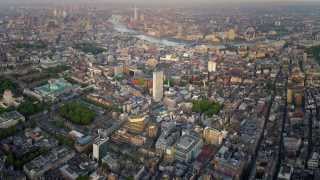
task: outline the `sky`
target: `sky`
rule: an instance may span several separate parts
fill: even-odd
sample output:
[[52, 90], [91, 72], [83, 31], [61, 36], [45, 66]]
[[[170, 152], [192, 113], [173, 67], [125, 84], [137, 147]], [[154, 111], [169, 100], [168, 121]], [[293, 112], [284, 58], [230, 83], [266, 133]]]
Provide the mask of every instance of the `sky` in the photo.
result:
[[191, 3], [189, 2], [195, 3], [199, 3], [203, 2], [208, 3], [208, 2], [213, 3], [217, 3], [226, 2], [224, 3], [237, 2], [243, 3], [248, 2], [257, 2], [261, 3], [270, 2], [304, 2], [308, 1], [313, 2], [320, 2], [320, 0], [0, 0], [0, 2], [19, 2], [23, 3], [30, 2], [112, 2], [133, 3], [137, 2], [138, 3], [165, 3], [176, 2]]
[[319, 2], [320, 4], [320, 0], [0, 0], [0, 3], [4, 3], [8, 4], [12, 3], [17, 4], [48, 3], [52, 4], [69, 3], [99, 3], [103, 2], [108, 3], [117, 3], [124, 4], [122, 3], [139, 4], [177, 4], [179, 3], [186, 4], [236, 4], [254, 3], [258, 4], [269, 3], [267, 4], [274, 3], [300, 3], [315, 2]]

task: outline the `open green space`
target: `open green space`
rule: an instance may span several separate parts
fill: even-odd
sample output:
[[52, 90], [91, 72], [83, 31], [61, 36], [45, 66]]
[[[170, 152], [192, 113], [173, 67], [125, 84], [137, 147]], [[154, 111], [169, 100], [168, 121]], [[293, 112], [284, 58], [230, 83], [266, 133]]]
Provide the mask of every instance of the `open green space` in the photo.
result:
[[71, 102], [62, 106], [59, 111], [60, 115], [65, 118], [69, 120], [73, 123], [80, 125], [89, 125], [94, 119], [96, 115], [96, 113], [84, 105], [78, 102]]
[[37, 42], [32, 43], [28, 43], [22, 42], [17, 43], [15, 47], [18, 49], [27, 49], [36, 50], [43, 49], [47, 48], [47, 46], [44, 42], [40, 41]]
[[74, 145], [74, 140], [68, 137], [66, 137], [60, 134], [56, 134], [55, 133], [54, 138], [58, 141], [59, 145], [65, 145], [71, 147]]
[[219, 113], [222, 108], [222, 105], [220, 103], [212, 101], [206, 100], [197, 100], [192, 102], [193, 106], [192, 107], [192, 111], [195, 112], [203, 114], [205, 114], [210, 117]]
[[21, 113], [22, 115], [26, 116], [30, 116], [41, 112], [45, 110], [48, 106], [48, 105], [42, 102], [39, 102], [34, 100], [30, 98], [26, 98], [24, 102], [20, 104], [18, 108], [17, 107], [17, 111]]
[[16, 84], [10, 80], [2, 78], [0, 78], [0, 95], [2, 95], [3, 94], [5, 90], [10, 90], [14, 93], [17, 93], [18, 89], [18, 88], [17, 84]]
[[307, 48], [307, 53], [312, 55], [314, 57], [318, 64], [320, 64], [320, 45], [316, 45], [318, 46], [314, 46], [308, 49]]
[[13, 126], [8, 128], [2, 129], [0, 129], [0, 139], [4, 139], [15, 134], [17, 131], [17, 130], [16, 126]]
[[44, 72], [49, 74], [49, 75], [53, 76], [59, 73], [61, 73], [70, 69], [70, 66], [64, 65], [57, 65], [59, 66], [52, 67], [44, 70]]
[[100, 54], [101, 53], [105, 51], [105, 49], [100, 47], [97, 47], [99, 46], [93, 43], [80, 43], [78, 44], [77, 44], [73, 47], [75, 48], [82, 51], [86, 53], [90, 53], [94, 55]]

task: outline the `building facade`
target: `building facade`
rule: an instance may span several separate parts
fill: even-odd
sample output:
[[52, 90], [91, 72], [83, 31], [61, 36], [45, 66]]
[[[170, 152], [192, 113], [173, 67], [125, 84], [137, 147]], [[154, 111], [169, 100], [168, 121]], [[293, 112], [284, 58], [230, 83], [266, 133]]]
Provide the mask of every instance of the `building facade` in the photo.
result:
[[163, 71], [158, 71], [153, 73], [153, 100], [156, 102], [160, 102], [162, 100], [163, 96], [163, 84], [164, 76]]

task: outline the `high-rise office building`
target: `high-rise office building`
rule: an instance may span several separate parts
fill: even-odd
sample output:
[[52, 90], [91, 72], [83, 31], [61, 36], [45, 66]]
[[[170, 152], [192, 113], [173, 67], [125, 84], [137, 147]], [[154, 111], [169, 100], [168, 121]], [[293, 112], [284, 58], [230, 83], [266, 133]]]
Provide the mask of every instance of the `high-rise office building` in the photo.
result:
[[136, 6], [134, 8], [134, 21], [138, 21], [138, 10]]
[[103, 138], [99, 137], [96, 139], [95, 140], [93, 144], [93, 157], [95, 160], [99, 160], [103, 158], [107, 153], [107, 143], [109, 138]]
[[217, 68], [216, 62], [210, 60], [209, 62], [208, 60], [208, 72], [216, 72], [216, 66]]
[[157, 72], [153, 72], [153, 98], [155, 102], [160, 102], [163, 97], [163, 84], [164, 76], [163, 71], [155, 71]]

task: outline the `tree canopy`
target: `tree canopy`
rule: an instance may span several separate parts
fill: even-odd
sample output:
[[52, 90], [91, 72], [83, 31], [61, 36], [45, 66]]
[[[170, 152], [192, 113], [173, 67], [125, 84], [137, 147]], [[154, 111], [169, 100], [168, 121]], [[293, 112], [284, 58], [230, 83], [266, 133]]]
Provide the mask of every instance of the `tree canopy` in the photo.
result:
[[38, 113], [44, 111], [47, 105], [41, 102], [34, 101], [30, 99], [27, 98], [24, 102], [20, 104], [17, 110], [23, 115], [26, 116], [30, 116]]
[[222, 107], [222, 105], [220, 103], [212, 101], [206, 100], [197, 100], [192, 102], [193, 106], [192, 107], [192, 111], [195, 112], [203, 114], [205, 114], [211, 117], [212, 116], [219, 113]]
[[11, 81], [7, 79], [0, 79], [0, 95], [2, 95], [3, 94], [5, 90], [10, 90], [15, 93], [15, 91], [16, 93], [18, 88], [16, 84]]
[[319, 65], [320, 63], [320, 45], [316, 46], [314, 46], [308, 49], [307, 51], [310, 55], [311, 53], [315, 59], [318, 63]]
[[16, 44], [16, 48], [19, 49], [28, 49], [35, 50], [44, 49], [48, 47], [47, 44], [43, 43], [45, 42], [39, 41], [38, 42], [32, 43], [27, 43], [21, 42]]
[[105, 49], [97, 46], [96, 44], [92, 43], [81, 43], [77, 44], [73, 47], [80, 50], [86, 53], [90, 53], [94, 55], [100, 54], [101, 53], [105, 51]]
[[78, 102], [70, 102], [72, 103], [68, 103], [61, 107], [59, 112], [61, 116], [69, 120], [73, 123], [81, 125], [87, 125], [91, 123], [94, 119], [96, 115], [96, 113], [84, 105]]

